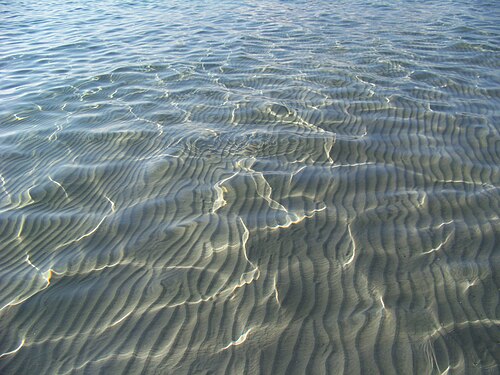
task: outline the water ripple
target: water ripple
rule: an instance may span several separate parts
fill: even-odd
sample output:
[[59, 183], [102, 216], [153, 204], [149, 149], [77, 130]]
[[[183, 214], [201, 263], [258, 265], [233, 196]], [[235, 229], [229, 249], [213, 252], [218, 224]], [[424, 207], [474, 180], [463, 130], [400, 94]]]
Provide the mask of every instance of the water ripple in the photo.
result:
[[113, 1], [0, 1], [0, 283], [0, 372], [7, 374], [129, 374], [339, 374], [378, 373], [425, 374], [495, 374], [499, 370], [498, 247], [500, 240], [499, 15], [495, 1], [336, 1]]

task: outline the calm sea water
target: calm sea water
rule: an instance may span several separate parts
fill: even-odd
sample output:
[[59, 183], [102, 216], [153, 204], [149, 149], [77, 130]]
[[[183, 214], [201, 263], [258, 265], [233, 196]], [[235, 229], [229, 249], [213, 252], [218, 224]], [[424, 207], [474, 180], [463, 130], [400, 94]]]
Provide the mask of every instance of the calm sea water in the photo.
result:
[[0, 374], [495, 374], [499, 373], [500, 196], [500, 7], [498, 1], [116, 1], [0, 1]]

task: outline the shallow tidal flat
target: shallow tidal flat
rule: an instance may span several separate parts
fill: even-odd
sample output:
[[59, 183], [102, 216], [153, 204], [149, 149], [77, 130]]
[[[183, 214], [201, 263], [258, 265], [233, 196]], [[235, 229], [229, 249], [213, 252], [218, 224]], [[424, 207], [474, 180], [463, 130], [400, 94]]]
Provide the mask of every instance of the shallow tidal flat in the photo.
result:
[[500, 357], [499, 300], [500, 270], [500, 11], [496, 1], [183, 1], [32, 1], [0, 1], [0, 374], [498, 374]]

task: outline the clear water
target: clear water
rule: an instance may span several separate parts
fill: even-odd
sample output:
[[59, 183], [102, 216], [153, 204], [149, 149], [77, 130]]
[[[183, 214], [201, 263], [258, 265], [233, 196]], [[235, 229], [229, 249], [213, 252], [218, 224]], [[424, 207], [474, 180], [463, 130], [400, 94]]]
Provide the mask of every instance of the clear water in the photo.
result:
[[11, 1], [0, 1], [0, 368], [1, 374], [493, 374], [499, 372], [500, 115], [500, 8], [497, 1], [103, 1]]

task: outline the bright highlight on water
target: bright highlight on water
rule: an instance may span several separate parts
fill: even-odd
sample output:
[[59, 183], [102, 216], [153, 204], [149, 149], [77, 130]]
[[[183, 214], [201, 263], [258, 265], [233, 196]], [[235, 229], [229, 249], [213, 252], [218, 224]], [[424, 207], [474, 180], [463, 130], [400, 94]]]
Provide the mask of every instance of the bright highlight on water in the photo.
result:
[[499, 373], [500, 121], [500, 9], [497, 1], [163, 1], [28, 1], [0, 1], [0, 374], [495, 374]]

